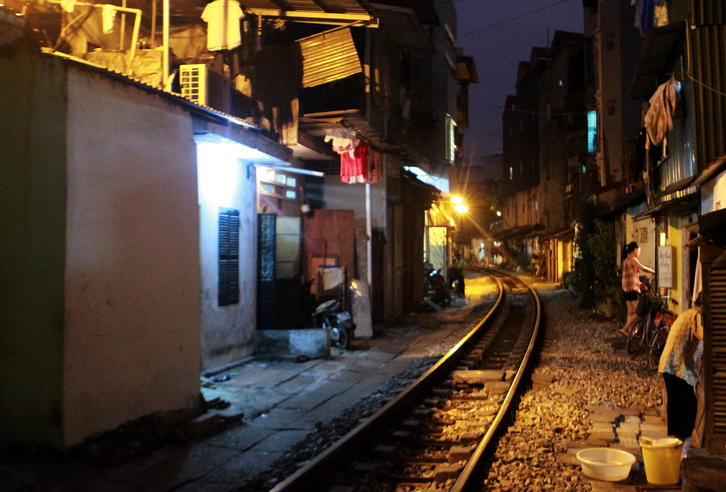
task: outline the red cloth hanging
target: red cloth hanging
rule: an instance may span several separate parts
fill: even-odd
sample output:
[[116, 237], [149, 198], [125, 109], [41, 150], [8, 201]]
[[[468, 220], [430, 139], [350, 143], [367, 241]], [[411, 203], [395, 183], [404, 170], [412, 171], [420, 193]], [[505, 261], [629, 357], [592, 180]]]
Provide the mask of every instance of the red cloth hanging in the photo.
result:
[[362, 139], [353, 150], [340, 154], [341, 168], [341, 181], [347, 183], [360, 183], [368, 181], [368, 146]]

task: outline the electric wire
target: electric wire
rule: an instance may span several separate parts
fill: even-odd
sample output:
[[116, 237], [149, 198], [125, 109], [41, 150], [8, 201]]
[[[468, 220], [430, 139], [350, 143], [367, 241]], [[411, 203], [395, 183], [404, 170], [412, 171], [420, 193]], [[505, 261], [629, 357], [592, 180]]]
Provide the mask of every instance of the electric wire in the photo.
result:
[[702, 87], [720, 96], [725, 97], [726, 97], [726, 93], [720, 91], [708, 85], [697, 79], [693, 76], [691, 72], [685, 72], [686, 77]]
[[569, 0], [562, 0], [540, 8], [500, 22], [483, 27], [483, 28], [471, 31], [458, 35], [457, 38], [458, 39], [465, 36], [482, 32], [513, 22], [554, 7], [567, 2]]

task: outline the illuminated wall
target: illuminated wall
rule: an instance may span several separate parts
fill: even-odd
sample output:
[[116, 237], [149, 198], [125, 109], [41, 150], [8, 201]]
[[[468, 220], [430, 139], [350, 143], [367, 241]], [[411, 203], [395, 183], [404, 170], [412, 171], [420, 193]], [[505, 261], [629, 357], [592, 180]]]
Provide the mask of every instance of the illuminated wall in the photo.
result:
[[[231, 362], [252, 355], [254, 347], [254, 335], [256, 328], [256, 313], [257, 223], [255, 167], [244, 158], [248, 147], [227, 140], [219, 142], [198, 142], [197, 150], [199, 185], [201, 283], [201, 306], [202, 310], [201, 333], [202, 367], [208, 368]], [[218, 302], [219, 268], [218, 240], [219, 236], [219, 212], [222, 208], [239, 211], [239, 302], [221, 307]]]

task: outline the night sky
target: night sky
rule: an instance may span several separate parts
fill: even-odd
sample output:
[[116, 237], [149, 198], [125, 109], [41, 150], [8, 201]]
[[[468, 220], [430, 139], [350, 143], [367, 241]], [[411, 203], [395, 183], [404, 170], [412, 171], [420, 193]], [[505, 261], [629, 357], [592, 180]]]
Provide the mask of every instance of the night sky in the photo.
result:
[[[458, 14], [458, 36], [457, 45], [464, 49], [464, 54], [474, 58], [480, 82], [470, 86], [470, 128], [465, 130], [464, 147], [474, 162], [478, 162], [481, 157], [502, 152], [502, 133], [501, 116], [507, 95], [514, 94], [518, 63], [529, 60], [531, 48], [548, 46], [556, 30], [576, 32], [583, 32], [583, 15], [582, 0], [453, 0]], [[500, 175], [491, 174], [496, 179], [500, 179]]]

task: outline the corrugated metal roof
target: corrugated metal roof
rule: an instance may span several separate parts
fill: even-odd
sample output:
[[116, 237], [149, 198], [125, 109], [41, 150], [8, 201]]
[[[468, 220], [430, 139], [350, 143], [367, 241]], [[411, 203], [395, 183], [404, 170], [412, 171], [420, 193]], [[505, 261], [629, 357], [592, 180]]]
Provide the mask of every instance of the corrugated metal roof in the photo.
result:
[[344, 78], [362, 71], [360, 60], [354, 44], [350, 29], [336, 29], [304, 38], [298, 41], [301, 47], [303, 62], [303, 88], [312, 87]]

